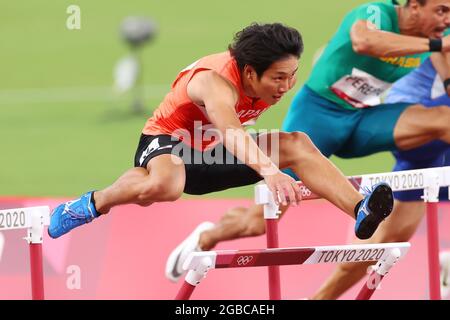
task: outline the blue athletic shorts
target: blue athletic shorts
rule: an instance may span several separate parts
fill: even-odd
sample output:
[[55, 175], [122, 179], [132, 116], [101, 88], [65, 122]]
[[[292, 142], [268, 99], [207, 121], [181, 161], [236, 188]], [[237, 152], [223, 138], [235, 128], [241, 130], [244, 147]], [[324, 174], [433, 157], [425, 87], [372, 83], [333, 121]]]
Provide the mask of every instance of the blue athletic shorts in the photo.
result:
[[393, 131], [398, 119], [403, 111], [412, 104], [404, 103], [384, 104], [371, 108], [352, 110], [345, 109], [322, 97], [305, 85], [296, 95], [285, 118], [282, 129], [287, 132], [298, 131], [306, 133], [325, 156], [329, 157], [333, 154], [343, 158], [352, 158], [365, 156], [382, 151], [391, 151], [396, 149], [393, 135]]
[[[385, 104], [370, 108], [351, 110], [345, 109], [326, 99], [316, 93], [307, 86], [303, 86], [293, 100], [283, 124], [282, 130], [287, 132], [300, 131], [307, 134], [322, 153], [327, 157], [334, 154], [343, 158], [351, 158], [360, 157], [383, 151], [391, 151], [396, 149], [393, 135], [393, 131], [398, 119], [403, 111], [412, 104], [407, 103]], [[294, 177], [292, 172], [285, 171]]]
[[[407, 151], [396, 151], [392, 153], [396, 159], [396, 163], [393, 170], [394, 171], [412, 170], [417, 169], [447, 166], [450, 166], [450, 145], [440, 141], [434, 141], [425, 145], [415, 149]], [[423, 190], [414, 190], [410, 191], [394, 192], [394, 197], [399, 200], [404, 201], [420, 201], [423, 194]], [[444, 105], [450, 106], [450, 98], [447, 96], [443, 96], [434, 100], [423, 101], [422, 104], [429, 107]], [[448, 188], [441, 188], [439, 198], [443, 201], [448, 201]]]

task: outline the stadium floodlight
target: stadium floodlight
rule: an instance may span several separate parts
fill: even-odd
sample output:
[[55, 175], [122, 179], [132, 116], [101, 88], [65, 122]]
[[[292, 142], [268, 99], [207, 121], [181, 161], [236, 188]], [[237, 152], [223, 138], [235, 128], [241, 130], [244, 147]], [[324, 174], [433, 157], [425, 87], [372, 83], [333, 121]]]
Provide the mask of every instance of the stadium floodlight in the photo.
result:
[[150, 41], [155, 37], [157, 30], [157, 26], [154, 20], [150, 18], [142, 17], [132, 17], [134, 16], [125, 18], [121, 25], [120, 31], [122, 36], [125, 41], [133, 47], [137, 47], [142, 45]]
[[122, 93], [131, 91], [133, 95], [132, 111], [141, 114], [144, 110], [144, 101], [142, 84], [143, 66], [140, 49], [146, 44], [153, 40], [157, 32], [157, 24], [153, 19], [146, 17], [131, 16], [124, 19], [120, 26], [120, 37], [130, 46], [131, 52], [127, 56], [120, 59], [116, 65], [114, 72], [115, 88], [117, 92]]

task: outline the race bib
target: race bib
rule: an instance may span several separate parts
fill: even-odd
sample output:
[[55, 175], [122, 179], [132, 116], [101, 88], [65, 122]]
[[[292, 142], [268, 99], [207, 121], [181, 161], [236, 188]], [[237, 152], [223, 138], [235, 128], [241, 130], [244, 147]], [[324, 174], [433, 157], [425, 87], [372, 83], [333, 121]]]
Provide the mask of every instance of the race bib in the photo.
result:
[[381, 80], [359, 69], [353, 68], [352, 75], [347, 75], [343, 77], [335, 83], [330, 88], [337, 96], [356, 108], [364, 108], [376, 106], [381, 104], [381, 97], [386, 90], [390, 88], [391, 84]]

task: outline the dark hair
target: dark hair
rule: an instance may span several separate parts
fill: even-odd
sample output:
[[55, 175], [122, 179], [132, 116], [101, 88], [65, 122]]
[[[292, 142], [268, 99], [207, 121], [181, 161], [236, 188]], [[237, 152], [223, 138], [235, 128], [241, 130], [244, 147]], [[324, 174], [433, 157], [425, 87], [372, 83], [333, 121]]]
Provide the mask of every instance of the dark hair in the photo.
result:
[[[424, 6], [426, 4], [427, 0], [415, 0], [422, 6]], [[399, 5], [401, 4], [397, 1], [399, 0], [392, 0], [392, 3], [395, 5]], [[410, 2], [410, 0], [407, 0], [405, 6], [409, 6]]]
[[253, 23], [236, 34], [233, 42], [228, 48], [231, 54], [237, 62], [240, 71], [243, 71], [245, 65], [249, 65], [253, 67], [260, 78], [267, 69], [275, 62], [288, 57], [290, 54], [299, 58], [303, 51], [303, 43], [301, 35], [296, 29], [285, 26], [279, 23], [267, 24], [261, 24]]

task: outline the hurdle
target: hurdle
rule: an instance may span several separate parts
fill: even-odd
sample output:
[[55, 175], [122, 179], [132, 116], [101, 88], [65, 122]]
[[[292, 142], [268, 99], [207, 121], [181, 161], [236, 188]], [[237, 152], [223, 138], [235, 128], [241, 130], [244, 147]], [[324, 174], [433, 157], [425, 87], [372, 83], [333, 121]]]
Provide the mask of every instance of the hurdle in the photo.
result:
[[[410, 247], [410, 243], [387, 243], [383, 244], [370, 244], [335, 246], [303, 247], [281, 248], [254, 250], [228, 250], [197, 252], [191, 253], [184, 263], [183, 268], [189, 270], [175, 300], [186, 300], [190, 298], [193, 292], [211, 269], [261, 267], [267, 266], [272, 267], [278, 267], [282, 265], [296, 265], [325, 263], [358, 262], [377, 261], [366, 283], [360, 291], [356, 299], [365, 300], [370, 298], [385, 276], [396, 262], [407, 253]], [[270, 299], [274, 298], [272, 289]]]
[[[440, 287], [439, 246], [438, 213], [439, 191], [440, 187], [448, 187], [450, 192], [450, 167], [440, 167], [424, 169], [403, 171], [348, 177], [349, 182], [357, 189], [361, 192], [366, 187], [371, 187], [380, 182], [385, 182], [389, 184], [393, 191], [403, 191], [424, 189], [423, 199], [426, 204], [427, 210], [427, 237], [429, 276], [429, 288], [431, 300], [441, 300]], [[266, 220], [266, 226], [267, 244], [268, 248], [278, 248], [278, 219], [279, 209], [274, 200], [271, 192], [265, 184], [260, 184], [256, 186], [255, 193], [256, 204], [264, 205], [264, 216]], [[269, 287], [271, 299], [280, 299], [280, 278], [278, 266], [270, 266], [268, 271], [269, 275]], [[303, 200], [321, 199], [321, 197], [311, 191], [301, 182], [299, 182]]]
[[44, 294], [43, 267], [42, 253], [43, 233], [45, 225], [49, 225], [49, 213], [50, 211], [48, 206], [41, 206], [37, 207], [32, 207], [0, 210], [0, 231], [3, 231], [17, 229], [27, 229], [27, 235], [22, 239], [26, 240], [29, 245], [31, 282], [32, 300], [44, 300]]

